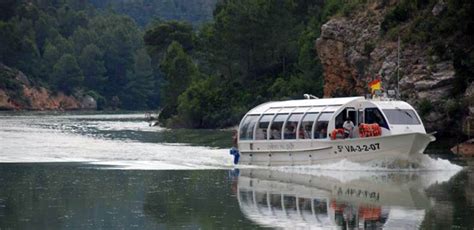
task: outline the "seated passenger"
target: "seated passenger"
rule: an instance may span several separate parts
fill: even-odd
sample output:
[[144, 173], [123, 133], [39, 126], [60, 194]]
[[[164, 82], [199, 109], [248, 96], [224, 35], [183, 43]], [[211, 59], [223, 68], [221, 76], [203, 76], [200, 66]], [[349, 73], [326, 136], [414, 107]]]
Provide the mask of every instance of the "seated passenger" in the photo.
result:
[[326, 138], [327, 136], [327, 132], [325, 128], [322, 128], [319, 134], [319, 138], [322, 139]]
[[281, 131], [278, 129], [272, 129], [271, 132], [271, 138], [269, 139], [281, 139]]
[[293, 125], [289, 125], [286, 129], [284, 135], [285, 139], [295, 139], [296, 137], [295, 129]]
[[355, 126], [354, 125], [352, 121], [348, 118], [347, 118], [343, 125], [344, 133], [344, 138], [352, 138], [352, 132]]
[[310, 125], [306, 125], [308, 126], [305, 126], [304, 131], [304, 138], [307, 139], [311, 139], [311, 131], [312, 127]]
[[266, 129], [258, 128], [256, 131], [256, 140], [263, 140], [267, 139], [266, 136], [267, 136]]

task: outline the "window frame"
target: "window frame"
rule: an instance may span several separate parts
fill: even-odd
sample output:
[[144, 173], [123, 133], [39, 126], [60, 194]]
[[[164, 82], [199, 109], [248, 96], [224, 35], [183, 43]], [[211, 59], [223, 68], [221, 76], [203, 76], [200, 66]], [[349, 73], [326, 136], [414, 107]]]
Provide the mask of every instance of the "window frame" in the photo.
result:
[[[239, 131], [238, 140], [241, 141], [249, 141], [254, 140], [255, 132], [255, 125], [257, 124], [258, 120], [261, 115], [257, 114], [248, 114], [243, 120], [241, 126], [240, 124]], [[243, 139], [242, 137], [243, 133], [243, 125], [244, 127], [246, 120], [251, 118], [249, 117], [256, 117], [251, 119], [256, 119], [253, 127], [251, 128], [252, 132], [250, 132], [251, 134], [251, 138], [247, 138]], [[249, 127], [247, 125], [246, 132], [244, 133], [248, 134]], [[252, 120], [249, 120], [249, 126], [251, 121]]]
[[[310, 140], [314, 139], [313, 136], [313, 129], [315, 122], [321, 113], [322, 112], [319, 112], [307, 111], [302, 117], [300, 122], [298, 132], [302, 127], [300, 126], [304, 123], [302, 122], [307, 122], [311, 121], [311, 120], [305, 121], [304, 120], [304, 118], [308, 115], [315, 115], [314, 120], [313, 119], [312, 121], [310, 133], [310, 137], [308, 138], [299, 138], [299, 134], [298, 137], [298, 139], [305, 140]], [[304, 129], [303, 132], [305, 131]]]
[[[421, 123], [421, 121], [418, 116], [416, 112], [412, 109], [402, 109], [396, 108], [394, 109], [382, 109], [382, 112], [385, 116], [387, 120], [390, 125], [420, 125]], [[394, 122], [390, 119], [392, 114], [389, 114], [394, 111], [398, 112], [398, 114], [409, 113], [409, 117], [411, 117], [410, 121], [413, 122], [411, 123], [404, 123]], [[416, 123], [412, 123], [414, 122], [416, 122]]]
[[[283, 140], [283, 128], [286, 122], [286, 121], [291, 113], [276, 113], [273, 118], [269, 126], [268, 140]], [[280, 138], [278, 139], [272, 139], [270, 138], [272, 127], [274, 123], [276, 118], [280, 116], [280, 115], [285, 116], [286, 114], [286, 116], [282, 122], [283, 122], [280, 128]], [[282, 121], [277, 121], [280, 122]]]

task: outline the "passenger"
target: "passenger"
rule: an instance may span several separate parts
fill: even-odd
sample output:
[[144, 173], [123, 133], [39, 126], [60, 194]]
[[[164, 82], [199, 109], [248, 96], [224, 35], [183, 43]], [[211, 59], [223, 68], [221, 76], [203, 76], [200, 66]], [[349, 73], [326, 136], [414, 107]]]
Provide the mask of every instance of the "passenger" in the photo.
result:
[[298, 134], [300, 140], [301, 139], [305, 139], [304, 134], [305, 136], [305, 132], [304, 127], [300, 127]]
[[284, 135], [285, 139], [295, 139], [295, 129], [293, 125], [291, 123], [286, 129]]
[[305, 139], [311, 139], [311, 131], [312, 127], [311, 125], [307, 125], [306, 127], [305, 125], [304, 133]]
[[259, 127], [256, 131], [256, 140], [265, 140], [267, 135], [266, 134], [266, 129], [260, 128]]
[[281, 139], [281, 131], [279, 129], [273, 128], [271, 131], [271, 139]]
[[237, 130], [233, 130], [232, 133], [232, 146], [236, 148], [238, 148], [238, 132]]
[[351, 118], [347, 118], [343, 125], [344, 131], [344, 138], [352, 138], [352, 132], [354, 128], [355, 127], [353, 123], [350, 119]]
[[322, 128], [320, 132], [319, 137], [321, 139], [323, 139], [327, 137], [327, 133], [325, 128]]

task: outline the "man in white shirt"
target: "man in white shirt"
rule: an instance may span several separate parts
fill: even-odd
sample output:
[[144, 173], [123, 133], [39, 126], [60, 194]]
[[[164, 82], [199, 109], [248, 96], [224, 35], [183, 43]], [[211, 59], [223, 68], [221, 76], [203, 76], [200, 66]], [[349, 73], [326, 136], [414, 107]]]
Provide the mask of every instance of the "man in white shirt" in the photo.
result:
[[345, 122], [343, 123], [344, 133], [344, 138], [352, 137], [352, 132], [354, 128], [355, 127], [353, 123], [350, 119], [351, 118], [347, 118]]

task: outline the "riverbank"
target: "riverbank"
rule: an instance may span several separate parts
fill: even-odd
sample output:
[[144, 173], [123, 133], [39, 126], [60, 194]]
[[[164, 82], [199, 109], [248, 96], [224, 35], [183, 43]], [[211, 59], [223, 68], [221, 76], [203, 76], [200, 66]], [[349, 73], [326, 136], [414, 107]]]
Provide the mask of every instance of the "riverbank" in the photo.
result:
[[59, 91], [52, 91], [32, 81], [21, 71], [9, 67], [0, 63], [0, 110], [11, 110], [15, 111], [22, 110], [31, 110], [35, 111], [54, 110], [62, 111], [67, 110], [97, 110], [97, 102], [93, 97], [78, 90], [73, 93], [69, 94]]

